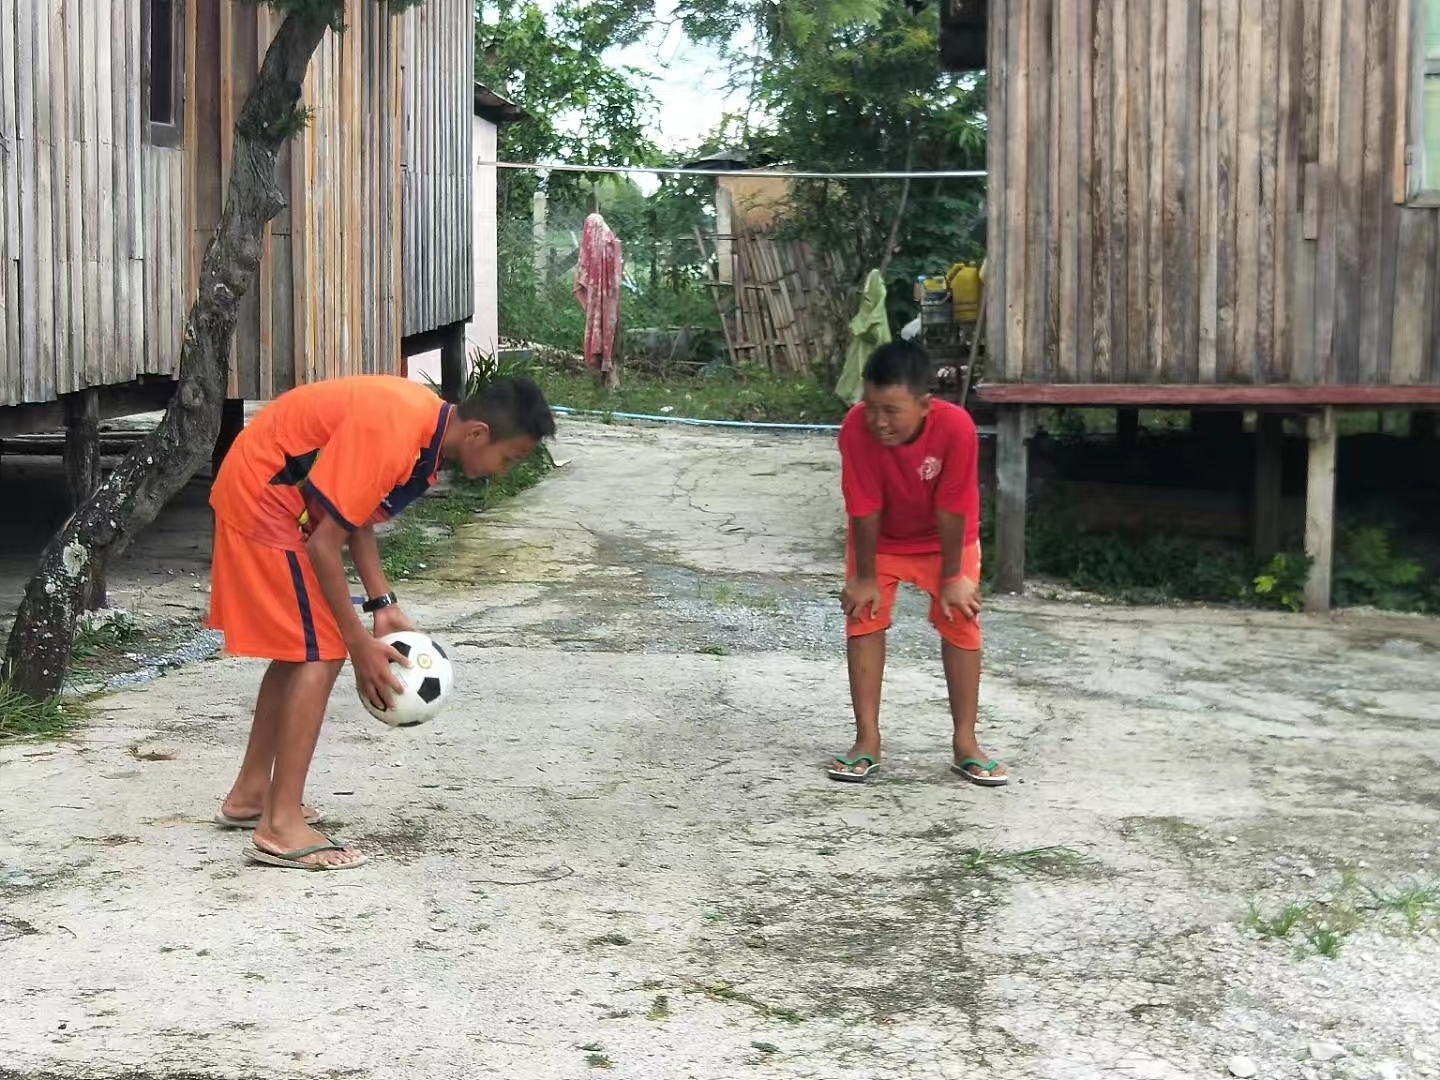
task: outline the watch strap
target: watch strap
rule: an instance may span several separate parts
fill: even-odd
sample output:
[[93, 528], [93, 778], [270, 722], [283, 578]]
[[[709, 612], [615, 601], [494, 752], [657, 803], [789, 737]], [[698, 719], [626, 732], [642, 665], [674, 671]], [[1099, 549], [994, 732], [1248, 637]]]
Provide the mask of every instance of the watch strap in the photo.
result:
[[398, 604], [398, 599], [395, 593], [393, 591], [367, 600], [362, 604], [362, 611], [367, 614], [372, 614], [384, 608]]

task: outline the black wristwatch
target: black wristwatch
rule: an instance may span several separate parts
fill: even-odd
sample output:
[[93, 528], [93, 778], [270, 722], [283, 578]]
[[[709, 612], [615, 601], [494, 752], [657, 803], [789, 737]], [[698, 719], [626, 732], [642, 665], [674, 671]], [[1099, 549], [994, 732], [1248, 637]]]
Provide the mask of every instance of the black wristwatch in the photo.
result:
[[385, 594], [366, 600], [361, 606], [364, 614], [372, 614], [384, 608], [398, 604], [398, 599], [395, 593], [392, 591]]

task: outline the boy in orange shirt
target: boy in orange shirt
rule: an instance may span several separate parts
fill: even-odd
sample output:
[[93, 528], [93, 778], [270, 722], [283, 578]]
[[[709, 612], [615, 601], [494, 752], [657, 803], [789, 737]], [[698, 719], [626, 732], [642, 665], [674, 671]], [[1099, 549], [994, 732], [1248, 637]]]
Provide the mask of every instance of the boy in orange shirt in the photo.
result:
[[[210, 501], [216, 517], [209, 626], [224, 633], [227, 653], [270, 660], [260, 688], [248, 746], [237, 779], [215, 820], [222, 825], [255, 830], [246, 857], [262, 864], [311, 870], [357, 868], [366, 858], [312, 828], [323, 814], [302, 805], [302, 796], [328, 699], [348, 655], [360, 693], [379, 708], [388, 708], [390, 692], [402, 689], [388, 665], [408, 662], [379, 638], [411, 627], [384, 575], [372, 526], [401, 512], [436, 481], [443, 460], [455, 462], [466, 477], [502, 475], [555, 433], [555, 422], [539, 388], [528, 379], [496, 380], [458, 406], [444, 402], [423, 385], [393, 376], [360, 376], [309, 384], [287, 392], [263, 409], [233, 443], [216, 478]], [[346, 546], [366, 592], [363, 612], [374, 616], [368, 633], [353, 606], [341, 550]]]
[[930, 619], [942, 638], [942, 657], [954, 727], [952, 772], [979, 786], [1002, 786], [1009, 782], [1003, 767], [983, 753], [976, 738], [980, 660], [978, 435], [966, 410], [929, 394], [930, 361], [924, 350], [903, 341], [879, 347], [864, 366], [864, 400], [845, 417], [839, 438], [843, 490], [849, 522], [847, 581], [841, 601], [847, 617], [847, 655], [857, 738], [848, 755], [835, 757], [827, 772], [833, 780], [862, 783], [880, 768], [879, 715], [885, 658], [885, 639], [899, 583], [912, 583], [932, 596]]

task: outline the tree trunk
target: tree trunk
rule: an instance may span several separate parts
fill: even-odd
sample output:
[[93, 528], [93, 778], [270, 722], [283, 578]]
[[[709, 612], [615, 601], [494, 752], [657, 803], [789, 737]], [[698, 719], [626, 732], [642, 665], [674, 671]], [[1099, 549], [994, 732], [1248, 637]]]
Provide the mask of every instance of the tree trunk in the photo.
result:
[[[879, 268], [882, 278], [888, 273], [888, 269], [895, 253], [900, 231], [907, 205], [911, 186], [911, 179], [907, 176], [903, 181], [899, 200], [891, 224], [882, 256], [880, 260]], [[908, 133], [905, 160], [905, 172], [909, 173], [913, 167], [915, 148], [915, 138], [912, 130]]]
[[325, 34], [344, 14], [343, 0], [330, 5], [312, 4], [302, 13], [288, 13], [274, 39], [236, 123], [233, 166], [224, 212], [201, 264], [199, 289], [184, 326], [177, 387], [162, 420], [72, 515], [42, 553], [39, 567], [28, 583], [9, 638], [3, 674], [19, 690], [38, 700], [60, 692], [68, 672], [76, 622], [90, 583], [149, 523], [210, 457], [218, 436], [229, 371], [229, 353], [241, 300], [252, 285], [261, 259], [263, 229], [286, 205], [275, 178], [278, 153], [285, 142], [303, 127], [308, 115], [300, 106], [303, 82], [312, 56]]

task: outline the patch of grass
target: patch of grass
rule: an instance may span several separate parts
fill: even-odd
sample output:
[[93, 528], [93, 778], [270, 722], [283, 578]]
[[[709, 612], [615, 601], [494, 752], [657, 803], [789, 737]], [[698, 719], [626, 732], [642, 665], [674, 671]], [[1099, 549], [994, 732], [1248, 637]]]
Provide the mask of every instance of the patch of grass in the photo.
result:
[[1419, 929], [1426, 915], [1440, 914], [1440, 883], [1424, 884], [1410, 883], [1382, 893], [1373, 889], [1367, 889], [1381, 909], [1402, 916], [1412, 931]]
[[762, 370], [721, 368], [715, 375], [660, 379], [636, 373], [623, 373], [619, 389], [608, 392], [592, 374], [546, 370], [536, 375], [548, 399], [554, 404], [607, 414], [624, 413], [752, 422], [819, 424], [836, 424], [845, 416], [846, 406], [830, 386], [814, 378], [773, 375]]
[[669, 1019], [672, 1015], [669, 996], [664, 993], [656, 996], [645, 1018], [651, 1021], [661, 1021]]
[[623, 946], [631, 944], [631, 939], [625, 935], [618, 932], [612, 932], [590, 939], [589, 944], [593, 946], [602, 946], [604, 945]]
[[723, 657], [729, 655], [729, 651], [725, 646], [718, 644], [708, 644], [700, 647], [697, 652], [702, 655], [706, 655], [718, 657]]
[[82, 710], [75, 704], [64, 704], [58, 696], [42, 701], [37, 701], [15, 688], [8, 682], [0, 682], [0, 741], [13, 738], [34, 737], [56, 737], [70, 729], [80, 718]]
[[1308, 904], [1292, 902], [1284, 906], [1275, 917], [1266, 917], [1257, 904], [1252, 901], [1244, 924], [1266, 938], [1287, 938], [1306, 916], [1310, 909]]
[[721, 583], [715, 587], [712, 598], [714, 603], [718, 605], [726, 605], [735, 602], [738, 594], [734, 586], [727, 583]]
[[546, 446], [539, 446], [531, 457], [519, 463], [502, 477], [469, 480], [456, 474], [446, 474], [452, 488], [445, 495], [422, 498], [395, 519], [391, 530], [378, 540], [383, 570], [391, 581], [406, 579], [425, 569], [426, 561], [442, 542], [477, 515], [514, 496], [539, 484], [555, 466]]
[[81, 661], [90, 659], [119, 650], [139, 640], [142, 636], [140, 628], [131, 615], [119, 609], [101, 612], [88, 612], [80, 617], [72, 647], [72, 658]]
[[1321, 925], [1311, 928], [1306, 934], [1306, 941], [1318, 955], [1331, 959], [1338, 957], [1345, 937], [1348, 936], [1348, 932], [1339, 928], [1326, 925]]
[[729, 984], [718, 983], [701, 987], [697, 990], [713, 1000], [744, 1005], [751, 1008], [768, 1019], [775, 1019], [788, 1023], [797, 1024], [804, 1021], [804, 1016], [797, 1011], [788, 1007], [771, 1005], [745, 992], [739, 990]]
[[976, 873], [985, 874], [1001, 869], [1012, 869], [1021, 871], [1057, 875], [1073, 872], [1088, 865], [1088, 860], [1081, 853], [1059, 846], [1049, 846], [1012, 852], [977, 848], [963, 850], [957, 854], [957, 862], [962, 869]]
[[1298, 932], [1303, 939], [1299, 955], [1310, 954], [1332, 959], [1339, 955], [1347, 938], [1363, 926], [1374, 924], [1383, 928], [1388, 916], [1398, 916], [1407, 931], [1413, 933], [1427, 930], [1429, 921], [1440, 918], [1440, 881], [1423, 882], [1413, 881], [1382, 890], [1361, 882], [1353, 869], [1342, 871], [1341, 886], [1333, 896], [1307, 901], [1291, 901], [1274, 916], [1269, 916], [1252, 900], [1243, 924], [1267, 939], [1286, 939]]
[[585, 1061], [592, 1069], [609, 1069], [613, 1067], [613, 1061], [606, 1053], [603, 1047], [597, 1043], [589, 1043], [578, 1048], [586, 1054]]

